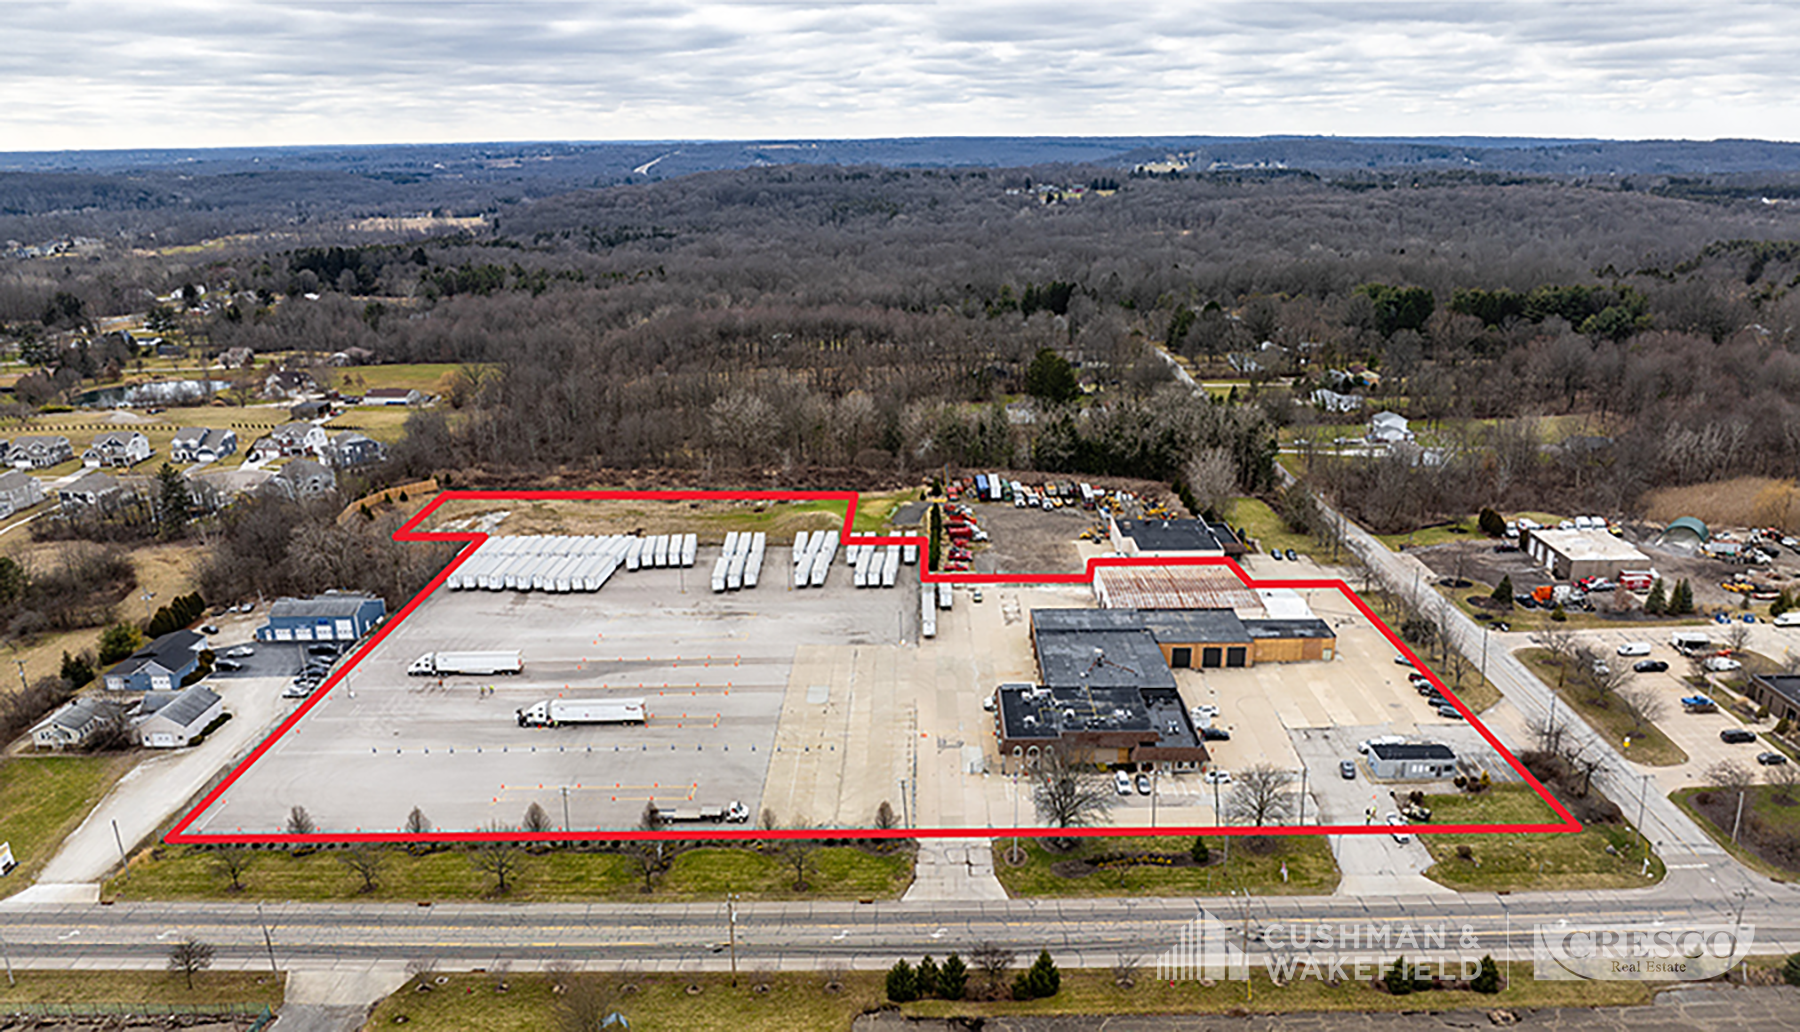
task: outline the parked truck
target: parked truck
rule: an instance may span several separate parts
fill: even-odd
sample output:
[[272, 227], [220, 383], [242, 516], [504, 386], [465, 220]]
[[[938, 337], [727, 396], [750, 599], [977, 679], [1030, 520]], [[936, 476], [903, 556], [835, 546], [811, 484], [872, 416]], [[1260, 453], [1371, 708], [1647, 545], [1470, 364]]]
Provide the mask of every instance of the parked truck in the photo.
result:
[[520, 727], [555, 727], [574, 724], [643, 724], [646, 718], [645, 703], [642, 697], [609, 699], [553, 699], [539, 702], [527, 708], [516, 711], [516, 718]]
[[666, 824], [675, 823], [745, 823], [749, 815], [749, 809], [739, 801], [734, 801], [727, 806], [697, 806], [662, 808], [658, 807], [656, 811], [659, 821]]
[[523, 667], [521, 652], [513, 651], [458, 652], [429, 652], [416, 659], [408, 669], [408, 674], [414, 676], [519, 674]]

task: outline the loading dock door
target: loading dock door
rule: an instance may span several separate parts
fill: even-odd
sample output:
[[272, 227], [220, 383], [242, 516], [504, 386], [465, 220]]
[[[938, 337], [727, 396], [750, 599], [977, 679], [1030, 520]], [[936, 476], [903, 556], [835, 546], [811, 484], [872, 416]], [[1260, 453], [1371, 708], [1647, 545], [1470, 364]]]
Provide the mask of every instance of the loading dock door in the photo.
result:
[[1176, 668], [1190, 668], [1192, 664], [1192, 647], [1172, 647], [1171, 652], [1171, 667]]
[[1247, 648], [1240, 646], [1235, 646], [1227, 649], [1226, 656], [1226, 666], [1232, 668], [1240, 668], [1246, 666]]
[[1222, 664], [1222, 649], [1218, 647], [1203, 647], [1202, 654], [1202, 668], [1219, 668]]

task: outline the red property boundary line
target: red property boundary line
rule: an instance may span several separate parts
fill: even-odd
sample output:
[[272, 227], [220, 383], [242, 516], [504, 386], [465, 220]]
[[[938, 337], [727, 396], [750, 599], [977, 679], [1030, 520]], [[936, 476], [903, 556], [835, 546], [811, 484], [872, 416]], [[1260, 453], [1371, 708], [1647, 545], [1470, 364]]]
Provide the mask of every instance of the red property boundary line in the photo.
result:
[[[857, 502], [855, 491], [482, 491], [443, 491], [392, 535], [401, 542], [462, 542], [467, 544], [431, 582], [381, 626], [332, 676], [175, 825], [164, 841], [174, 844], [324, 845], [350, 842], [397, 843], [512, 841], [533, 842], [664, 840], [872, 839], [1034, 837], [1113, 837], [1166, 835], [1339, 834], [1391, 834], [1388, 825], [1094, 827], [1065, 829], [1038, 827], [1015, 828], [736, 830], [614, 831], [508, 832], [321, 832], [302, 835], [279, 833], [196, 833], [188, 828], [428, 597], [489, 537], [483, 532], [420, 531], [415, 529], [451, 501], [689, 501], [844, 502], [846, 506], [841, 543], [862, 545], [909, 544], [928, 549], [928, 539], [915, 536], [852, 535]], [[1576, 832], [1583, 827], [1345, 582], [1333, 580], [1255, 580], [1230, 558], [1161, 558], [1091, 557], [1084, 572], [1063, 574], [1019, 574], [933, 573], [920, 564], [921, 581], [966, 584], [1091, 584], [1099, 568], [1141, 566], [1225, 566], [1249, 587], [1338, 590], [1455, 706], [1464, 718], [1560, 818], [1560, 822], [1527, 824], [1408, 824], [1404, 830], [1416, 834]]]

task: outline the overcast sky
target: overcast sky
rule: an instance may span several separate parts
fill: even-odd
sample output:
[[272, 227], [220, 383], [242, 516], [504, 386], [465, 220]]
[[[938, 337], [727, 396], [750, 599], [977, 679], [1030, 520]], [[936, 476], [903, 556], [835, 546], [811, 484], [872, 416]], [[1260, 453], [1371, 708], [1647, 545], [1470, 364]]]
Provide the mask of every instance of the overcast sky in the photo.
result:
[[1377, 3], [937, 2], [864, 4], [400, 0], [68, 0], [0, 0], [7, 55], [0, 68], [0, 150], [508, 140], [628, 140], [955, 135], [1520, 135], [1576, 137], [1800, 140], [1800, 5], [1697, 3]]

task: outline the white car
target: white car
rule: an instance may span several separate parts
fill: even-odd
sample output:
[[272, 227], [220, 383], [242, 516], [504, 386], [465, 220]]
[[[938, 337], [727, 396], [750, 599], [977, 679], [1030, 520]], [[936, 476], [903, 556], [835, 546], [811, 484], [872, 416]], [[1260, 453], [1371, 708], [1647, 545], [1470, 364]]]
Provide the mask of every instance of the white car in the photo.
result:
[[1220, 769], [1214, 769], [1207, 772], [1204, 776], [1205, 783], [1222, 785], [1226, 784], [1230, 784], [1232, 780], [1231, 775], [1228, 771]]
[[1651, 655], [1651, 644], [1643, 642], [1629, 642], [1618, 646], [1617, 655], [1627, 657], [1639, 657]]
[[232, 648], [224, 652], [226, 656], [237, 658], [242, 658], [254, 655], [255, 651], [254, 647], [249, 645], [241, 645]]
[[1711, 672], [1726, 672], [1739, 670], [1743, 667], [1741, 662], [1727, 657], [1719, 656], [1714, 656], [1706, 659], [1703, 663], [1704, 669]]
[[1129, 796], [1134, 793], [1132, 779], [1128, 773], [1122, 771], [1115, 771], [1115, 788], [1118, 795]]
[[[1406, 826], [1406, 821], [1398, 814], [1394, 812], [1389, 812], [1384, 819], [1389, 827], [1402, 828]], [[1411, 841], [1412, 836], [1406, 832], [1397, 830], [1393, 832], [1393, 837], [1396, 843], [1404, 845]]]

